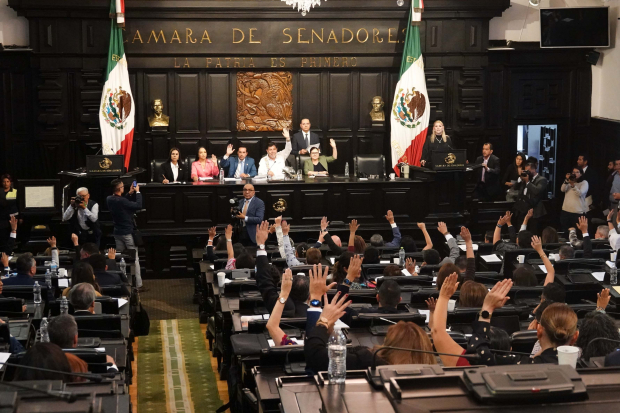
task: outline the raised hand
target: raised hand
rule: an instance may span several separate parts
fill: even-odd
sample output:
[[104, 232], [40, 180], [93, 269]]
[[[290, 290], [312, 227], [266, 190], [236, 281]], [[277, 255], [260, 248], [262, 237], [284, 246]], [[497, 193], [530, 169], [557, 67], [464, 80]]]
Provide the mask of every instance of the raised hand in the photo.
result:
[[332, 148], [336, 148], [336, 144], [334, 139], [330, 139], [330, 145]]
[[71, 239], [73, 243], [74, 247], [75, 246], [79, 245], [78, 240], [78, 236], [74, 233], [71, 234]]
[[512, 225], [511, 223], [511, 219], [513, 215], [510, 211], [506, 211], [505, 217], [504, 218], [506, 223], [510, 226]]
[[544, 253], [543, 252], [542, 244], [541, 239], [537, 236], [532, 236], [531, 241], [531, 245], [534, 250], [540, 254]]
[[234, 149], [232, 144], [230, 144], [227, 146], [226, 155], [228, 156], [232, 155], [235, 150], [236, 149]]
[[425, 223], [421, 222], [418, 222], [417, 225], [419, 229], [424, 230], [426, 229], [426, 227]]
[[586, 217], [585, 216], [581, 216], [578, 220], [577, 226], [583, 234], [588, 232], [588, 221]]
[[285, 140], [289, 140], [290, 139], [290, 135], [289, 130], [288, 128], [283, 128], [282, 135], [287, 139]]
[[210, 227], [208, 231], [209, 236], [209, 240], [212, 241], [213, 241], [216, 235], [216, 227]]
[[284, 236], [286, 236], [288, 235], [290, 230], [290, 225], [286, 222], [288, 221], [283, 220], [281, 223], [282, 231]]
[[425, 301], [427, 305], [429, 311], [430, 309], [430, 312], [434, 312], [435, 310], [437, 300], [433, 297], [431, 297]]
[[325, 266], [324, 268], [321, 264], [317, 265], [314, 265], [309, 274], [310, 278], [309, 288], [311, 300], [319, 300], [325, 295], [327, 291], [336, 286], [337, 285], [336, 281], [328, 285], [326, 283], [329, 267]]
[[9, 219], [11, 230], [11, 232], [16, 232], [17, 228], [18, 221], [16, 217], [15, 216], [11, 216], [10, 221]]
[[511, 279], [506, 279], [499, 282], [491, 289], [486, 296], [483, 304], [482, 309], [487, 311], [492, 312], [496, 309], [503, 307], [510, 298], [507, 295], [512, 287], [513, 283]]
[[445, 279], [440, 292], [440, 298], [443, 297], [449, 300], [455, 293], [457, 291], [459, 283], [458, 280], [458, 273], [453, 273]]
[[279, 216], [274, 219], [275, 225], [277, 227], [281, 226], [282, 221], [282, 217], [281, 215]]
[[463, 227], [465, 226], [461, 227], [461, 231], [460, 234], [462, 239], [467, 243], [472, 242], [471, 234], [467, 227]]
[[269, 222], [264, 220], [261, 224], [256, 226], [256, 241], [257, 245], [264, 245], [268, 238], [269, 232]]
[[212, 154], [212, 162], [216, 165], [218, 165], [217, 160], [217, 158], [215, 154]]
[[439, 222], [438, 225], [438, 230], [441, 234], [445, 235], [448, 234], [447, 224], [446, 226], [445, 222]]
[[609, 303], [611, 297], [610, 296], [610, 290], [606, 288], [601, 291], [602, 292], [597, 294], [597, 308], [604, 309], [606, 308]]
[[289, 267], [284, 272], [283, 276], [282, 277], [281, 286], [280, 297], [287, 299], [290, 294], [290, 292], [292, 288], [292, 281], [293, 277], [292, 272]]
[[390, 225], [394, 223], [395, 222], [393, 212], [390, 210], [388, 210], [386, 216], [385, 214], [386, 221], [387, 219], [390, 224]]
[[533, 209], [529, 209], [528, 212], [525, 217], [525, 220], [528, 220], [533, 217]]
[[227, 240], [233, 239], [232, 238], [233, 228], [231, 224], [229, 224], [225, 229], [225, 236]]
[[417, 261], [412, 259], [411, 257], [407, 257], [405, 261], [405, 267], [408, 272], [413, 276], [417, 276], [418, 275], [415, 271], [416, 263]]
[[109, 248], [108, 253], [108, 258], [112, 260], [115, 260], [116, 254], [116, 250], [113, 248]]
[[363, 260], [359, 255], [354, 255], [350, 260], [349, 266], [347, 270], [347, 279], [348, 279], [352, 282], [359, 278], [361, 274], [361, 267]]
[[328, 324], [328, 330], [331, 329], [338, 319], [339, 319], [345, 314], [345, 310], [351, 303], [351, 301], [346, 301], [348, 297], [348, 293], [341, 297], [341, 293], [337, 292], [333, 298], [331, 303], [328, 303], [328, 298], [326, 293], [324, 296], [324, 302], [326, 303], [324, 307], [321, 315], [321, 319], [326, 319]]
[[329, 224], [329, 221], [327, 221], [327, 217], [323, 217], [320, 224], [321, 227], [321, 231], [325, 231], [327, 228]]
[[355, 234], [360, 225], [358, 225], [357, 220], [353, 219], [349, 225], [350, 232]]
[[57, 242], [56, 244], [56, 239], [53, 235], [52, 237], [47, 239], [47, 241], [51, 248], [56, 248]]

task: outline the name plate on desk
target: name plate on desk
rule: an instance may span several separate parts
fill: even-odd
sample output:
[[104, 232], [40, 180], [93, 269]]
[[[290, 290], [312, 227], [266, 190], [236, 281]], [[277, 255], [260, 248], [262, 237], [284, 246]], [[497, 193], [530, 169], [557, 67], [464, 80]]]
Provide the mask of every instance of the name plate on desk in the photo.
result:
[[124, 156], [122, 155], [88, 155], [86, 161], [86, 173], [90, 176], [119, 176], [123, 174]]
[[452, 170], [463, 170], [466, 165], [466, 150], [454, 149], [448, 150], [437, 150], [432, 152], [432, 161], [435, 171]]

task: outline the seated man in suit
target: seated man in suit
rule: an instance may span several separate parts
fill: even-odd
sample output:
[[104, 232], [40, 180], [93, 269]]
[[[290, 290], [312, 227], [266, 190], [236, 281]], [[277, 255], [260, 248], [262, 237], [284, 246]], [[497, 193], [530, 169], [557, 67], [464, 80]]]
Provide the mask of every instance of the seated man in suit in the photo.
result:
[[122, 286], [122, 294], [126, 296], [130, 296], [129, 283], [125, 274], [121, 273], [109, 273], [106, 263], [106, 258], [100, 254], [93, 254], [86, 261], [92, 266], [96, 281], [101, 286], [113, 286], [118, 285]]
[[94, 315], [96, 295], [94, 287], [88, 283], [80, 283], [74, 286], [73, 286], [69, 295], [70, 301], [74, 309], [74, 316]]
[[168, 160], [160, 166], [156, 172], [155, 177], [156, 181], [165, 184], [172, 182], [182, 182], [187, 180], [187, 167], [184, 163], [180, 161], [180, 150], [174, 146], [170, 151]]
[[319, 136], [315, 133], [310, 131], [311, 124], [308, 118], [304, 118], [300, 124], [301, 130], [292, 136], [292, 150], [291, 152], [294, 156], [299, 154], [304, 155], [310, 153], [308, 148], [312, 145], [317, 145], [320, 150], [320, 143]]
[[377, 301], [379, 305], [378, 307], [366, 307], [359, 310], [359, 313], [395, 314], [403, 312], [396, 309], [401, 300], [401, 291], [400, 287], [396, 281], [387, 279], [383, 281], [376, 296]]
[[270, 177], [273, 179], [284, 179], [284, 174], [283, 170], [286, 165], [286, 161], [291, 152], [291, 142], [288, 130], [284, 129], [283, 134], [286, 139], [285, 149], [281, 151], [277, 151], [277, 145], [273, 142], [269, 142], [267, 146], [267, 156], [262, 157], [259, 163], [258, 175], [262, 177]]
[[493, 201], [502, 192], [500, 184], [500, 161], [498, 157], [493, 154], [493, 147], [491, 143], [485, 143], [483, 146], [482, 155], [475, 160], [475, 165], [482, 165], [482, 167], [477, 170], [477, 183], [474, 194], [474, 197], [482, 201]]
[[262, 200], [255, 196], [255, 190], [253, 184], [246, 184], [243, 189], [244, 201], [240, 204], [241, 212], [235, 217], [242, 220], [242, 228], [239, 236], [239, 240], [244, 246], [252, 245], [256, 245], [256, 226], [262, 223], [266, 206]]
[[229, 144], [227, 148], [226, 154], [220, 162], [220, 167], [226, 169], [226, 177], [231, 178], [252, 178], [257, 175], [257, 171], [254, 159], [247, 156], [248, 152], [246, 146], [239, 146], [236, 157], [231, 156], [234, 151], [233, 145]]
[[[50, 319], [48, 326], [48, 331], [50, 342], [57, 345], [63, 349], [72, 349], [78, 347], [78, 326], [73, 316], [68, 314], [63, 314]], [[106, 361], [111, 364], [107, 366], [107, 370], [113, 372], [118, 371], [118, 367], [115, 364], [114, 359], [110, 356], [106, 354]]]
[[4, 286], [19, 285], [28, 285], [33, 286], [35, 283], [33, 276], [36, 274], [36, 262], [32, 254], [28, 252], [23, 254], [18, 258], [16, 263], [17, 275], [7, 278], [2, 281]]

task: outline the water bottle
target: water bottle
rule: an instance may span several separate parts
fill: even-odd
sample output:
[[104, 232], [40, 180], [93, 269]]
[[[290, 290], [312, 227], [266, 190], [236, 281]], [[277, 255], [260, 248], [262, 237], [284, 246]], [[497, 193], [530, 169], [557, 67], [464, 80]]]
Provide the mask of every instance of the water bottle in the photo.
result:
[[51, 280], [52, 274], [50, 270], [51, 269], [47, 269], [45, 275], [45, 285], [46, 285], [48, 289], [50, 289], [52, 285], [52, 281]]
[[34, 288], [33, 286], [34, 302], [36, 304], [40, 304], [42, 300], [41, 291], [41, 287], [38, 282], [39, 281], [35, 281]]
[[50, 342], [48, 331], [48, 322], [46, 317], [43, 317], [41, 322], [40, 329], [40, 336], [41, 342], [45, 343]]
[[68, 302], [66, 297], [64, 295], [61, 300], [60, 307], [60, 313], [61, 315], [68, 314]]
[[399, 251], [399, 264], [401, 268], [404, 268], [405, 266], [406, 259], [406, 255], [403, 247], [401, 247]]
[[223, 184], [225, 181], [224, 176], [224, 172], [223, 168], [220, 168], [219, 177], [219, 183]]
[[618, 283], [617, 268], [615, 263], [611, 265], [610, 270], [610, 284], [613, 285], [617, 285]]
[[345, 170], [344, 175], [347, 177], [349, 177], [349, 165], [347, 161], [345, 164]]
[[120, 269], [125, 276], [126, 274], [126, 263], [124, 259], [125, 258], [121, 258], [120, 265]]
[[340, 384], [345, 382], [346, 376], [346, 354], [347, 350], [346, 345], [346, 339], [339, 326], [334, 326], [333, 331], [328, 340], [328, 348], [329, 362], [328, 371], [330, 384]]
[[58, 276], [58, 263], [54, 260], [52, 260], [50, 268], [51, 270], [51, 274]]

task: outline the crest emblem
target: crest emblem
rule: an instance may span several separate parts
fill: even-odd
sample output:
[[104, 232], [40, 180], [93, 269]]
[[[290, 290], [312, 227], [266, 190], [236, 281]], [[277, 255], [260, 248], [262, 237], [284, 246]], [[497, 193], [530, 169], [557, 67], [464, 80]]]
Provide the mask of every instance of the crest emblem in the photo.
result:
[[410, 90], [405, 90], [401, 88], [398, 92], [398, 98], [395, 100], [392, 113], [396, 121], [398, 121], [401, 125], [412, 129], [420, 125], [419, 119], [424, 115], [426, 108], [426, 99], [425, 95], [417, 91], [413, 88]]
[[455, 154], [451, 153], [449, 153], [444, 160], [446, 164], [453, 164], [456, 162], [456, 158]]
[[280, 198], [277, 202], [273, 204], [273, 208], [276, 212], [280, 212], [281, 213], [287, 210], [287, 203], [285, 199]]
[[106, 123], [116, 129], [121, 130], [124, 128], [126, 121], [130, 114], [132, 109], [132, 99], [130, 93], [120, 87], [115, 89], [107, 88], [106, 95], [101, 107], [101, 113]]
[[109, 158], [105, 157], [102, 161], [99, 162], [99, 167], [103, 169], [108, 169], [111, 167], [112, 163], [112, 162]]

